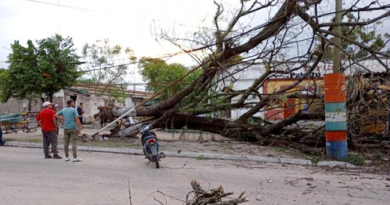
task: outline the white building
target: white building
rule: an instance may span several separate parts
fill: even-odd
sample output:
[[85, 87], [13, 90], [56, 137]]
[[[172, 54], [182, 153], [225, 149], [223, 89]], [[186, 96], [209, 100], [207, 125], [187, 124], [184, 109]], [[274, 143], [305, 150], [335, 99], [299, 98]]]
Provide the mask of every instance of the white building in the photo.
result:
[[[225, 78], [220, 81], [218, 86], [221, 91], [226, 87], [230, 87], [235, 91], [244, 90], [248, 89], [253, 84], [255, 80], [262, 76], [266, 71], [265, 63], [255, 63], [250, 65], [242, 64], [230, 68], [220, 76], [220, 79]], [[297, 79], [301, 77], [305, 74], [308, 67], [301, 67], [302, 62], [290, 62], [287, 64], [281, 64], [271, 69], [278, 71], [283, 71], [287, 74], [280, 73], [271, 75], [269, 79], [282, 81], [285, 80], [296, 81], [293, 79]], [[367, 73], [371, 72], [375, 73], [380, 72], [386, 72], [386, 68], [374, 58], [369, 60], [366, 60], [355, 63], [351, 62], [343, 62], [342, 67], [346, 68], [344, 72], [347, 76], [357, 71], [361, 71]], [[323, 78], [324, 74], [328, 74], [333, 73], [333, 63], [324, 63], [320, 62], [310, 76], [314, 78]], [[231, 110], [231, 119], [235, 120], [250, 109], [250, 107], [244, 108]], [[255, 102], [259, 101], [257, 96], [250, 96], [245, 103]], [[265, 111], [263, 110], [254, 115], [264, 119]], [[260, 86], [257, 90], [259, 94], [265, 94], [264, 86]], [[390, 67], [390, 59], [381, 59], [384, 64]], [[237, 96], [232, 99], [232, 103], [237, 102], [241, 96]], [[278, 64], [278, 61], [273, 63]]]

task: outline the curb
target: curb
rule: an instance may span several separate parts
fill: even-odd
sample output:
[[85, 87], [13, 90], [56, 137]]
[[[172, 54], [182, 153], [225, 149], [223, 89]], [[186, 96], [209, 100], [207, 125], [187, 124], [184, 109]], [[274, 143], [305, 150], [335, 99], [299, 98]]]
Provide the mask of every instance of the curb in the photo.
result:
[[[205, 153], [183, 152], [180, 153], [168, 151], [163, 153], [168, 157], [189, 158], [204, 160], [208, 159], [211, 160], [222, 160], [241, 161], [274, 163], [279, 164], [287, 164], [294, 165], [313, 166], [329, 167], [340, 166], [350, 168], [354, 168], [357, 167], [347, 162], [331, 161], [321, 161], [316, 164], [313, 163], [309, 160], [302, 159], [284, 158], [253, 156], [233, 155], [221, 154]], [[144, 156], [142, 149], [120, 148], [93, 147], [83, 146], [78, 146], [78, 151], [95, 152], [109, 153], [120, 154], [139, 155]], [[8, 142], [4, 145], [10, 147], [35, 148], [42, 148], [43, 144], [37, 143]], [[59, 147], [60, 150], [64, 150], [60, 146]]]

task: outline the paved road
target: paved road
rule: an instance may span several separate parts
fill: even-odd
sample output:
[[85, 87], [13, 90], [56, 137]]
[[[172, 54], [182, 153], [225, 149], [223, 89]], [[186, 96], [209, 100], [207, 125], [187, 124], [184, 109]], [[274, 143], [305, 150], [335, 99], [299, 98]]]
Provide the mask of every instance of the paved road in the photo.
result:
[[[331, 172], [322, 169], [288, 165], [287, 166], [272, 164], [242, 163], [225, 161], [201, 160], [178, 158], [167, 158], [162, 161], [163, 168], [158, 170], [151, 165], [146, 166], [146, 161], [141, 157], [116, 154], [80, 152], [80, 156], [85, 161], [81, 163], [66, 162], [62, 160], [43, 159], [42, 150], [22, 148], [0, 147], [0, 204], [15, 204], [19, 205], [28, 204], [129, 204], [128, 191], [128, 181], [131, 180], [132, 201], [134, 205], [160, 204], [153, 199], [154, 197], [166, 204], [182, 204], [184, 203], [173, 198], [184, 199], [186, 194], [191, 190], [190, 181], [196, 179], [207, 188], [222, 185], [226, 191], [232, 191], [238, 195], [241, 191], [246, 191], [250, 200], [247, 204], [264, 204], [268, 205], [297, 204], [327, 204], [331, 205], [340, 204], [344, 205], [365, 204], [374, 205], [389, 204], [390, 192], [388, 176], [357, 173]], [[171, 196], [164, 198], [157, 190]]]

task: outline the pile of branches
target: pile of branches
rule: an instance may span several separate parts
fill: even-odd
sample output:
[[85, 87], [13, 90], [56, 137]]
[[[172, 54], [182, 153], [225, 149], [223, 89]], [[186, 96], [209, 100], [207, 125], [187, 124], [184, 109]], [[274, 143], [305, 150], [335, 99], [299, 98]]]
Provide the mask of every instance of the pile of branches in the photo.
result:
[[304, 153], [312, 155], [323, 155], [325, 151], [326, 142], [325, 133], [325, 125], [313, 127], [307, 126], [301, 126], [297, 124], [287, 128], [282, 132], [278, 134], [272, 134], [265, 138], [259, 143], [264, 146], [276, 146], [280, 147], [291, 148], [299, 150]]
[[364, 75], [360, 72], [359, 72], [349, 77], [348, 82], [347, 93], [349, 93], [347, 97], [348, 131], [348, 136], [350, 144], [356, 149], [364, 151], [377, 151], [385, 154], [389, 154], [390, 142], [389, 126], [385, 123], [389, 120], [390, 106], [390, 81], [390, 77], [387, 73], [371, 74], [370, 76]]
[[[366, 73], [358, 71], [347, 77], [347, 102], [346, 102], [348, 130], [347, 131], [349, 148], [360, 152], [390, 155], [390, 128], [388, 123], [390, 115], [390, 74], [385, 72], [379, 73]], [[284, 128], [278, 133], [271, 134], [262, 140], [261, 144], [268, 146], [273, 145], [298, 149], [309, 154], [322, 154], [326, 142], [324, 126], [304, 126], [301, 124], [297, 123]], [[325, 109], [321, 108], [322, 112]]]
[[[246, 197], [242, 197], [245, 193], [246, 192], [241, 193], [238, 198], [229, 198], [227, 197], [233, 194], [232, 192], [225, 193], [223, 187], [221, 186], [215, 189], [211, 189], [210, 191], [205, 191], [196, 180], [192, 180], [191, 185], [193, 189], [193, 191], [189, 192], [187, 195], [185, 204], [188, 205], [236, 205], [240, 203], [243, 203], [248, 201]], [[190, 194], [194, 194], [194, 196], [192, 200], [188, 199]]]

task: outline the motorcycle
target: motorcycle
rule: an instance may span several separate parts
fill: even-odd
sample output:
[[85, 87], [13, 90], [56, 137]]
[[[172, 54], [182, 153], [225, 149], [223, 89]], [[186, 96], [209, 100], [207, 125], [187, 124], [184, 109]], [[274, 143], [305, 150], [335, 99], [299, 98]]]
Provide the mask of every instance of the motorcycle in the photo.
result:
[[143, 148], [143, 152], [145, 156], [149, 161], [148, 165], [150, 162], [154, 162], [156, 166], [156, 168], [160, 168], [159, 162], [161, 158], [165, 157], [166, 156], [162, 153], [159, 154], [159, 146], [157, 137], [155, 133], [150, 131], [151, 129], [151, 125], [147, 125], [140, 129], [141, 136], [141, 140]]

